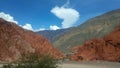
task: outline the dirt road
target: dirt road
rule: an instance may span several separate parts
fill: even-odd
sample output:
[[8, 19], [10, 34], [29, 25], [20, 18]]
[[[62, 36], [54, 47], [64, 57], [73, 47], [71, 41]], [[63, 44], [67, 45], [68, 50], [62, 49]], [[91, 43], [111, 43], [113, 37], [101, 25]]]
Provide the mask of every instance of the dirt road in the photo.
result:
[[82, 63], [80, 62], [81, 63], [75, 62], [76, 63], [72, 62], [68, 63], [70, 62], [68, 62], [66, 63], [61, 64], [61, 68], [120, 68], [120, 63], [112, 62], [84, 62]]

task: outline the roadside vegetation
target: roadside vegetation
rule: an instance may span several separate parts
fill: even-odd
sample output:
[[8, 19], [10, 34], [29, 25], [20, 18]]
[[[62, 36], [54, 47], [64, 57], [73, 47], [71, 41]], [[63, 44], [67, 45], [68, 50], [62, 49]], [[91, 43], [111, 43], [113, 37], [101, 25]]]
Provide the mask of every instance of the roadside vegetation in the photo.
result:
[[21, 57], [21, 61], [17, 62], [4, 65], [3, 66], [2, 68], [58, 68], [59, 67], [58, 64], [60, 64], [59, 60], [54, 59], [48, 55], [39, 55], [33, 54], [28, 57], [22, 58]]

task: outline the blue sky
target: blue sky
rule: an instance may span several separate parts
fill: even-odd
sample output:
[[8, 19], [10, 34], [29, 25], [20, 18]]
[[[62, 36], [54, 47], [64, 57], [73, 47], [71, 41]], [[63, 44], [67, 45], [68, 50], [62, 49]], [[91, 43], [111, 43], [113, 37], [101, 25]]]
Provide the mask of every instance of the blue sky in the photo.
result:
[[[83, 23], [85, 21], [91, 18], [104, 13], [115, 9], [119, 9], [120, 7], [120, 0], [0, 0], [0, 11], [1, 15], [0, 17], [5, 17], [3, 18], [9, 19], [6, 17], [11, 17], [14, 19], [11, 21], [15, 22], [19, 23], [17, 24], [24, 28], [27, 28], [34, 31], [45, 29], [49, 29], [54, 30], [64, 28], [66, 28], [79, 25]], [[10, 20], [12, 19], [10, 18], [9, 18]], [[6, 16], [7, 15], [9, 16]]]

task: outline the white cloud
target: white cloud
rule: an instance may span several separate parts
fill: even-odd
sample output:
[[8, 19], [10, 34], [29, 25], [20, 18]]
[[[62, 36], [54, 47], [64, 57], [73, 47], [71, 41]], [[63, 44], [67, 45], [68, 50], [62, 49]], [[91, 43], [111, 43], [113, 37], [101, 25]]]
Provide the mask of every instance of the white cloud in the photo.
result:
[[37, 30], [39, 31], [47, 30], [44, 28], [40, 28], [40, 29]]
[[69, 7], [70, 1], [71, 0], [67, 0], [67, 2], [62, 6], [65, 7]]
[[14, 20], [14, 17], [9, 14], [3, 13], [5, 12], [0, 12], [0, 18], [2, 18], [7, 21], [12, 22], [18, 24], [18, 22]]
[[50, 26], [50, 30], [55, 30], [60, 29], [58, 26], [54, 25], [52, 26]]
[[59, 7], [57, 6], [52, 9], [51, 12], [59, 18], [64, 20], [63, 21], [61, 24], [62, 24], [62, 28], [67, 28], [73, 26], [78, 20], [80, 15], [79, 12], [72, 8], [69, 8], [68, 6], [70, 2], [68, 1], [70, 0], [68, 0], [66, 4], [61, 7]]
[[7, 21], [10, 22], [16, 23], [16, 24], [25, 29], [35, 31], [41, 31], [45, 30], [45, 28], [33, 29], [32, 25], [28, 23], [24, 24], [26, 25], [20, 25], [16, 20], [15, 22], [14, 17], [9, 14], [3, 13], [5, 12], [0, 12], [0, 18], [2, 18]]
[[25, 29], [29, 30], [33, 30], [32, 26], [30, 25], [32, 24], [28, 24], [28, 23], [23, 26], [19, 25], [19, 23], [13, 19], [15, 18], [9, 14], [3, 13], [5, 12], [0, 12], [0, 18], [2, 18], [7, 21], [10, 22], [16, 23], [17, 24]]
[[47, 29], [43, 28], [40, 28], [33, 31], [35, 31], [35, 32], [39, 31], [43, 31]]
[[34, 32], [46, 30], [45, 28], [33, 29], [32, 25], [28, 23], [24, 24], [26, 25], [20, 26], [25, 29], [34, 31]]
[[24, 29], [31, 30], [33, 31], [32, 25], [28, 23], [27, 22], [24, 26], [20, 26], [23, 27]]

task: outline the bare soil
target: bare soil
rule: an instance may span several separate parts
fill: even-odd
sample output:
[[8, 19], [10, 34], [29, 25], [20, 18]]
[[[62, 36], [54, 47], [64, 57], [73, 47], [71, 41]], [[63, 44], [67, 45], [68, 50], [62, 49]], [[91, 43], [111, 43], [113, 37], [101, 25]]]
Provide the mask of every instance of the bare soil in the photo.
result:
[[114, 62], [102, 62], [96, 61], [98, 62], [65, 62], [60, 65], [60, 68], [120, 68], [120, 63]]

